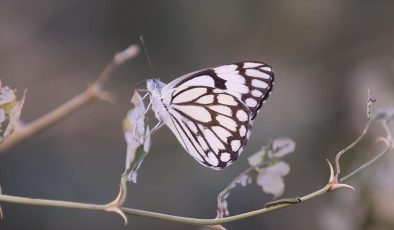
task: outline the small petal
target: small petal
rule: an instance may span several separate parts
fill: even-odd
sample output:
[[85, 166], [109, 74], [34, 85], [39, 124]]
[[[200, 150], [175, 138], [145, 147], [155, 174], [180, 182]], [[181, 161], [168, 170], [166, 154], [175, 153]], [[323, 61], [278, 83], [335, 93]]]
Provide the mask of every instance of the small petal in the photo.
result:
[[279, 158], [280, 158], [295, 151], [295, 142], [292, 140], [288, 138], [277, 138], [277, 139], [273, 141], [273, 147], [274, 155]]
[[284, 191], [285, 183], [284, 185], [283, 177], [287, 175], [290, 171], [290, 168], [288, 164], [282, 161], [279, 162], [273, 165], [262, 170], [258, 175], [257, 180], [257, 184], [262, 187], [262, 188], [265, 193], [274, 195], [274, 197], [277, 197], [281, 195]]
[[262, 148], [262, 150], [258, 152], [257, 152], [249, 157], [248, 156], [248, 161], [250, 166], [257, 166], [262, 163], [263, 163], [264, 158], [266, 153], [265, 148]]

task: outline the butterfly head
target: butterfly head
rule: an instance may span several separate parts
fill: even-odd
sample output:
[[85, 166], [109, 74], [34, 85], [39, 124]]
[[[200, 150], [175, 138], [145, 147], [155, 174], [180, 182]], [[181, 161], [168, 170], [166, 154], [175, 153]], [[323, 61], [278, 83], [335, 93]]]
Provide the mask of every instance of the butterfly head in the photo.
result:
[[146, 81], [146, 87], [148, 91], [151, 95], [160, 95], [161, 93], [162, 88], [165, 86], [165, 83], [162, 82], [158, 79], [148, 78]]
[[146, 87], [149, 92], [152, 92], [157, 90], [159, 91], [166, 85], [158, 79], [148, 78], [146, 81]]

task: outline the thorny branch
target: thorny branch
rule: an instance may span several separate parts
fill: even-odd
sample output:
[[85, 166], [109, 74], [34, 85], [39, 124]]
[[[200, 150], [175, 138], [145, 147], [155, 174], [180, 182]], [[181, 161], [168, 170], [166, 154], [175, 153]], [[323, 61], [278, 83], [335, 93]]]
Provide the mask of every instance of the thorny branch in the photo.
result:
[[112, 97], [110, 93], [104, 90], [103, 87], [106, 82], [118, 67], [128, 60], [134, 58], [139, 52], [139, 47], [136, 45], [132, 45], [124, 50], [116, 54], [111, 62], [106, 67], [94, 83], [89, 85], [87, 89], [82, 93], [73, 97], [68, 101], [46, 114], [32, 122], [25, 124], [19, 123], [12, 134], [0, 144], [0, 155], [5, 153], [9, 149], [21, 142], [29, 138], [55, 124], [76, 111], [96, 100], [112, 101]]

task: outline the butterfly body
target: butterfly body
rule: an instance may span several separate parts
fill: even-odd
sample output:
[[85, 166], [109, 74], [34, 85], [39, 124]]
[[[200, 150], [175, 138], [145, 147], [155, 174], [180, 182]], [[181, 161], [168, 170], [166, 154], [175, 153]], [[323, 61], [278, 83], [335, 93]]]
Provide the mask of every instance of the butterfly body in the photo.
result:
[[236, 160], [246, 145], [250, 135], [254, 118], [272, 90], [274, 75], [271, 67], [266, 64], [258, 62], [240, 62], [197, 71], [182, 76], [167, 84], [155, 79], [147, 79], [147, 88], [150, 95], [153, 110], [157, 119], [167, 125], [187, 152], [203, 165], [215, 169], [221, 169], [226, 167]]

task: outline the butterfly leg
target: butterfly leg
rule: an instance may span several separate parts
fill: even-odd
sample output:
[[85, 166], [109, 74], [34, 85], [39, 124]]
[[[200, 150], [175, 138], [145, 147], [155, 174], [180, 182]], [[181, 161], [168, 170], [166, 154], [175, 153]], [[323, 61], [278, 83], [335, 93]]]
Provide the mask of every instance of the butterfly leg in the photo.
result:
[[140, 102], [139, 100], [139, 104], [141, 101], [142, 103], [144, 99], [148, 96], [149, 96], [149, 91], [148, 93], [146, 89], [136, 89], [134, 90], [138, 93], [143, 93], [143, 97], [142, 95]]
[[146, 137], [149, 136], [150, 136], [164, 125], [164, 122], [160, 121], [159, 121], [150, 131], [147, 135], [146, 133]]
[[[152, 105], [152, 101], [150, 101], [146, 109], [144, 114], [146, 114], [148, 112]], [[159, 122], [161, 122], [160, 120]]]

